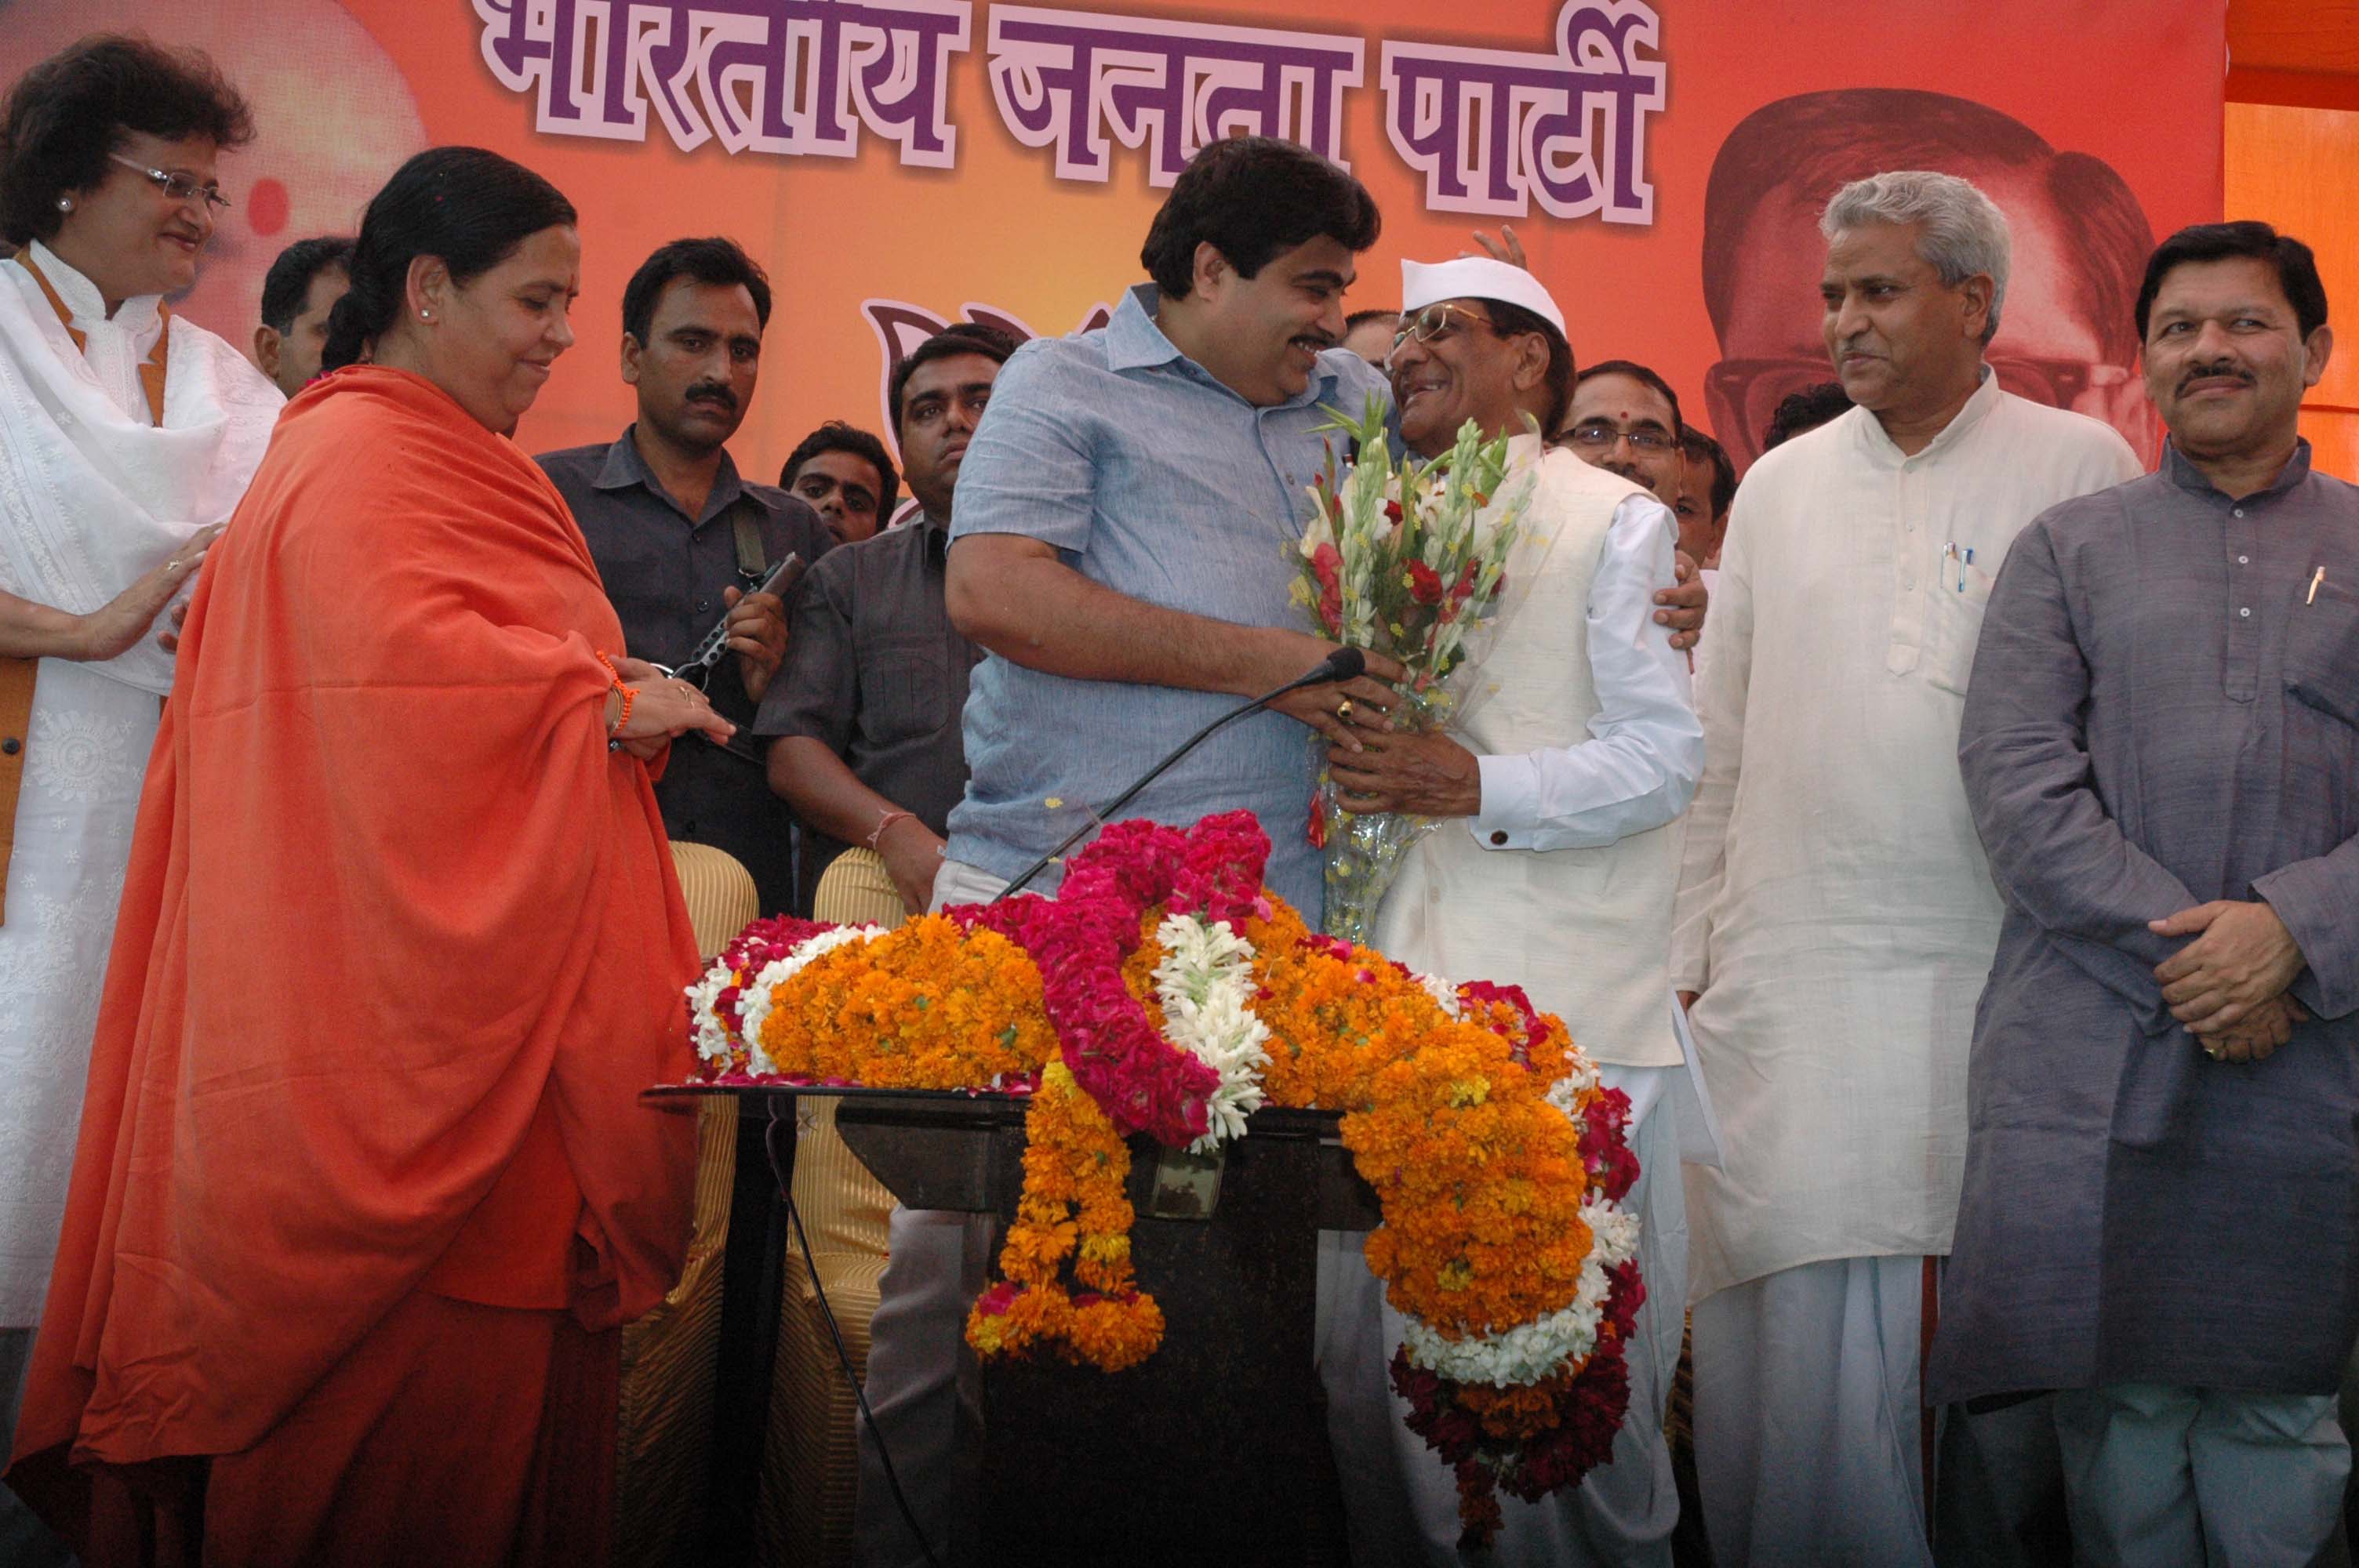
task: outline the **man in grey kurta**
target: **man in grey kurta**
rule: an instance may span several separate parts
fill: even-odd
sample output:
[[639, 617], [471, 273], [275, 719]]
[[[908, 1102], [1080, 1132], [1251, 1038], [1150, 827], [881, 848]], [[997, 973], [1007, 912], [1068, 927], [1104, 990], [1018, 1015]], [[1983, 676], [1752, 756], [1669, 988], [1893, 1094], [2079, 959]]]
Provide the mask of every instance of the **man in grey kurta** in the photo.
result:
[[[1960, 750], [1966, 793], [2007, 912], [1973, 1038], [1964, 1193], [1928, 1378], [1928, 1402], [1969, 1401], [1963, 1421], [2040, 1426], [2057, 1454], [2076, 1562], [2308, 1563], [2330, 1534], [2350, 1461], [2332, 1400], [2359, 1322], [2359, 489], [2314, 472], [2295, 419], [2331, 349], [2324, 295], [2308, 249], [2256, 223], [2182, 230], [2156, 252], [2136, 307], [2148, 389], [2173, 436], [2159, 472], [2054, 507], [2017, 537], [1990, 600], [1963, 714]], [[1944, 1558], [2005, 1560], [2006, 1541], [1949, 1540]]]

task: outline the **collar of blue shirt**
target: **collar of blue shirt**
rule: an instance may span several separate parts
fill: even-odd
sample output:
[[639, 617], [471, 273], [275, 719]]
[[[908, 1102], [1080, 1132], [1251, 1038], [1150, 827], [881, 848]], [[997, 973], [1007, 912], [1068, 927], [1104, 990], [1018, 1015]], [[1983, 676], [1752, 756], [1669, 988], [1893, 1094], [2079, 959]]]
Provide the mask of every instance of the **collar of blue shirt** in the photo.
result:
[[[1160, 300], [1157, 287], [1151, 281], [1128, 288], [1104, 330], [1108, 368], [1116, 372], [1176, 364], [1202, 383], [1236, 394], [1205, 368], [1185, 356], [1160, 330], [1156, 319]], [[1322, 359], [1321, 367], [1302, 393], [1274, 407], [1291, 408], [1334, 400], [1339, 376]]]

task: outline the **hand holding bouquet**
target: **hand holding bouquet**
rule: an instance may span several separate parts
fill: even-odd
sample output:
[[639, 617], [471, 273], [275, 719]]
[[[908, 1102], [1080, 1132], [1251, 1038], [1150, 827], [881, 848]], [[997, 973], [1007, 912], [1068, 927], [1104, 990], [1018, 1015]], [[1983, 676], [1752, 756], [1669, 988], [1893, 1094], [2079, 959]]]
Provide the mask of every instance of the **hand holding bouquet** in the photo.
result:
[[[1397, 728], [1445, 729], [1460, 712], [1477, 649], [1470, 636], [1497, 608], [1529, 486], [1527, 479], [1503, 499], [1509, 469], [1507, 438], [1485, 439], [1473, 420], [1462, 427], [1453, 449], [1428, 462], [1394, 463], [1383, 404], [1373, 398], [1359, 421], [1333, 410], [1330, 428], [1349, 438], [1357, 456], [1339, 470], [1332, 445], [1326, 468], [1310, 488], [1313, 512], [1300, 541], [1294, 596], [1326, 638], [1394, 657], [1408, 671], [1392, 721]], [[1343, 809], [1332, 780], [1323, 778], [1311, 807], [1310, 834], [1328, 852], [1325, 930], [1331, 935], [1366, 941], [1375, 912], [1408, 849], [1436, 825], [1435, 819], [1392, 813], [1360, 815]]]

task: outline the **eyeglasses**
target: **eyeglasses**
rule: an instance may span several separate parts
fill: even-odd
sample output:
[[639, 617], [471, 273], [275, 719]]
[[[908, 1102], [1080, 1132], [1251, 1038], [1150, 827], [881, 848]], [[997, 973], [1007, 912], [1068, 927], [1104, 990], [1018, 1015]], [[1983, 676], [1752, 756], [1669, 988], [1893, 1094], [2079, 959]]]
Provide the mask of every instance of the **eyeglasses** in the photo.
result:
[[[1826, 358], [1728, 359], [1712, 367], [1706, 379], [1723, 406], [1737, 411], [1736, 439], [1749, 447], [1757, 443], [1785, 397], [1839, 378]], [[2111, 388], [2129, 383], [2134, 372], [2121, 365], [2071, 359], [1993, 356], [1988, 361], [2003, 389], [2030, 400], [2070, 410], [2093, 388]]]
[[1478, 313], [1455, 303], [1445, 302], [1428, 307], [1408, 319], [1395, 335], [1391, 353], [1397, 353], [1407, 343], [1413, 340], [1422, 344], [1445, 339], [1459, 329], [1451, 320], [1452, 317], [1460, 318], [1465, 324], [1483, 327], [1496, 330], [1495, 324]]
[[1636, 452], [1660, 453], [1672, 449], [1677, 444], [1677, 437], [1657, 428], [1644, 427], [1625, 431], [1602, 420], [1582, 422], [1568, 432], [1562, 439], [1571, 445], [1590, 451], [1601, 453], [1609, 450], [1618, 442], [1626, 441]]
[[182, 204], [201, 197], [210, 210], [226, 210], [232, 206], [231, 200], [222, 193], [216, 183], [201, 183], [189, 174], [148, 168], [118, 154], [109, 153], [109, 159], [138, 173], [154, 184], [169, 201]]

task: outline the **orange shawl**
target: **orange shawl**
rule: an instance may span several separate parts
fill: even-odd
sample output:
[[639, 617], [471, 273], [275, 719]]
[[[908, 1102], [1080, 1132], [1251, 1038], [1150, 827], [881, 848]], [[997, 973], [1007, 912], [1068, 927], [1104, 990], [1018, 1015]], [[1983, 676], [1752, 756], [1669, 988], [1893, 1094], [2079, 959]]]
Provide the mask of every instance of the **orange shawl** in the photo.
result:
[[239, 1452], [270, 1430], [387, 1312], [418, 1289], [500, 1306], [571, 1308], [593, 1329], [638, 1314], [657, 1301], [680, 1266], [693, 1172], [690, 1123], [642, 1108], [637, 1090], [687, 1074], [682, 992], [698, 961], [646, 767], [604, 744], [603, 651], [619, 654], [623, 638], [578, 527], [539, 468], [419, 376], [358, 366], [315, 384], [289, 405], [232, 526], [209, 557], [185, 631], [178, 682], [150, 764], [103, 1005], [67, 1217], [16, 1447], [26, 1456], [70, 1444], [75, 1461]]

